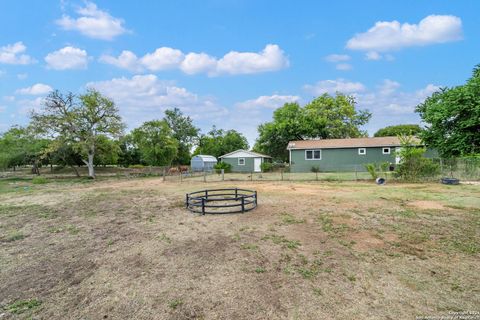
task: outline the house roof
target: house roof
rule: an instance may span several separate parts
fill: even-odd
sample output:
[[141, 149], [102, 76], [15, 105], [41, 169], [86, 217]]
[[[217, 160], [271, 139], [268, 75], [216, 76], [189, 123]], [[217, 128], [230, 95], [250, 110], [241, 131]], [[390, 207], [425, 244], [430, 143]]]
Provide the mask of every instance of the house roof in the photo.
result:
[[[401, 145], [399, 138], [391, 136], [393, 137], [377, 137], [357, 138], [335, 139], [309, 140], [290, 141], [287, 148], [288, 150], [297, 149], [321, 148], [323, 149], [345, 148], [372, 147], [395, 147]], [[420, 140], [415, 138], [416, 142], [420, 142]]]
[[200, 157], [203, 161], [212, 162], [217, 162], [217, 160], [214, 156], [208, 155], [197, 155], [192, 158], [198, 157], [199, 159]]
[[271, 158], [270, 156], [247, 150], [243, 150], [239, 149], [240, 150], [237, 150], [221, 156], [218, 158], [226, 158], [245, 157], [254, 157]]

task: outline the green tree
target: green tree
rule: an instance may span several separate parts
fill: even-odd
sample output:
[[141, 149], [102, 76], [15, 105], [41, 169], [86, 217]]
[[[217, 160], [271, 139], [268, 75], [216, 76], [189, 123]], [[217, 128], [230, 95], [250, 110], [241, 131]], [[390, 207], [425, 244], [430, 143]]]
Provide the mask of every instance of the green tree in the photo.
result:
[[480, 64], [474, 68], [472, 77], [463, 85], [451, 88], [444, 88], [439, 91], [434, 93], [421, 104], [415, 108], [426, 125], [426, 129], [421, 133], [421, 137], [426, 144], [430, 147], [436, 148], [441, 155], [447, 158], [480, 153]]
[[211, 155], [217, 157], [239, 149], [248, 149], [249, 147], [247, 139], [240, 133], [235, 130], [229, 130], [217, 129], [214, 125], [212, 129], [205, 135], [201, 135], [200, 137], [198, 146], [193, 154], [200, 154]]
[[119, 155], [121, 151], [118, 140], [114, 140], [104, 135], [99, 135], [97, 140], [96, 151], [94, 159], [94, 165], [102, 165], [104, 166], [109, 165], [114, 165], [118, 163]]
[[72, 145], [72, 146], [82, 157], [82, 161], [88, 166], [89, 177], [95, 178], [94, 159], [99, 142], [104, 136], [113, 137], [120, 135], [123, 131], [124, 127], [119, 114], [118, 109], [112, 100], [102, 95], [94, 89], [88, 89], [85, 94], [80, 95], [78, 99], [71, 93], [64, 95], [57, 90], [50, 93], [47, 97], [44, 104], [42, 112], [32, 114], [32, 122], [39, 132], [43, 132]]
[[168, 124], [165, 120], [154, 120], [143, 123], [140, 127], [133, 130], [132, 132], [132, 136], [135, 147], [137, 147], [140, 152], [142, 161], [149, 165], [158, 166], [165, 166], [170, 165], [177, 155], [178, 149], [178, 141], [173, 137], [173, 133]]
[[40, 174], [39, 167], [44, 159], [46, 158], [46, 152], [49, 142], [47, 139], [40, 138], [31, 127], [25, 127], [15, 126], [0, 136], [0, 166], [5, 168], [10, 167], [16, 168], [14, 167], [25, 165], [32, 165], [32, 173]]
[[334, 96], [326, 94], [316, 98], [303, 107], [296, 103], [287, 103], [282, 107], [275, 110], [273, 117], [273, 121], [262, 124], [258, 127], [259, 135], [255, 145], [254, 150], [268, 154], [275, 158], [285, 161], [288, 159], [287, 145], [289, 141], [296, 140], [313, 139], [351, 138], [365, 136], [366, 132], [362, 131], [360, 127], [368, 122], [371, 116], [369, 112], [365, 110], [357, 110], [354, 97], [338, 93]]
[[124, 136], [119, 139], [119, 144], [120, 150], [118, 163], [125, 167], [129, 167], [130, 165], [141, 164], [141, 157], [140, 150], [136, 146], [134, 142], [131, 134], [129, 134]]
[[374, 137], [400, 136], [403, 135], [411, 135], [415, 136], [419, 134], [420, 133], [422, 129], [421, 128], [418, 124], [402, 124], [400, 125], [394, 125], [379, 129], [376, 133], [375, 131]]
[[172, 109], [174, 110], [166, 110], [164, 120], [167, 122], [173, 133], [173, 137], [178, 141], [178, 153], [173, 162], [175, 164], [189, 164], [191, 155], [190, 151], [198, 138], [199, 132], [199, 128], [195, 127], [192, 120], [189, 116], [184, 116], [182, 112], [177, 108]]

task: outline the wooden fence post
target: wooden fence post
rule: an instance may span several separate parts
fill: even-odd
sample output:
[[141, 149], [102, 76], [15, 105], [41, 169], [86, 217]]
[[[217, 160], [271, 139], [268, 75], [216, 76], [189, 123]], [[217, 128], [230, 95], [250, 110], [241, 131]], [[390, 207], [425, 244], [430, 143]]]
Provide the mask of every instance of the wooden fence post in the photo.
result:
[[224, 181], [224, 169], [221, 169], [221, 173], [222, 181]]
[[165, 183], [166, 179], [166, 169], [164, 166], [163, 171], [163, 180]]
[[207, 174], [206, 170], [204, 170], [204, 182], [207, 182], [206, 178]]

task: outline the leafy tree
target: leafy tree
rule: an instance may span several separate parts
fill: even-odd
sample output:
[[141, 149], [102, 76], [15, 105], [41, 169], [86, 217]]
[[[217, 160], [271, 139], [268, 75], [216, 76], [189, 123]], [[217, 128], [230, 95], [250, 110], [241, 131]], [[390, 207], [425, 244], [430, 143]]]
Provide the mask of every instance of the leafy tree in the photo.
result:
[[70, 143], [56, 139], [50, 143], [48, 150], [49, 156], [51, 163], [55, 164], [61, 167], [69, 166], [75, 173], [77, 177], [80, 177], [80, 174], [77, 168], [83, 164], [82, 158], [80, 154], [74, 150], [73, 146]]
[[403, 135], [411, 135], [415, 136], [419, 134], [420, 133], [422, 129], [421, 128], [418, 124], [400, 124], [402, 125], [397, 125], [389, 126], [379, 129], [376, 133], [375, 131], [374, 137], [400, 136]]
[[369, 112], [365, 110], [356, 110], [356, 102], [353, 97], [338, 93], [334, 96], [326, 94], [316, 98], [303, 107], [296, 103], [287, 103], [282, 107], [275, 110], [272, 122], [261, 124], [258, 129], [259, 135], [254, 150], [268, 154], [285, 162], [288, 158], [287, 146], [289, 141], [296, 140], [313, 139], [351, 138], [358, 137], [367, 135], [364, 131], [360, 130], [361, 126], [367, 123], [371, 116]]
[[198, 138], [199, 132], [199, 128], [195, 127], [192, 120], [189, 116], [184, 116], [182, 112], [177, 108], [172, 109], [174, 110], [166, 110], [164, 120], [167, 122], [173, 133], [173, 137], [178, 141], [178, 153], [172, 163], [179, 164], [189, 164], [191, 155], [190, 156], [190, 151], [193, 145]]
[[422, 132], [421, 136], [424, 142], [429, 146], [437, 149], [442, 156], [446, 158], [480, 153], [480, 64], [474, 68], [472, 77], [463, 85], [451, 88], [444, 88], [439, 91], [434, 93], [421, 104], [417, 106], [416, 110], [426, 124], [426, 129]]
[[124, 136], [119, 139], [119, 144], [120, 150], [118, 163], [124, 167], [128, 167], [132, 165], [141, 164], [141, 155], [140, 150], [136, 147], [131, 134], [129, 134]]
[[32, 173], [40, 174], [39, 169], [38, 169], [45, 157], [45, 152], [49, 143], [48, 140], [39, 138], [31, 127], [23, 127], [15, 126], [0, 136], [0, 166], [5, 168], [8, 167], [13, 167], [15, 171], [15, 166], [32, 165]]
[[214, 125], [212, 129], [205, 135], [201, 135], [198, 146], [194, 153], [195, 154], [202, 154], [211, 155], [217, 157], [239, 149], [248, 149], [249, 147], [247, 139], [240, 133], [235, 130], [230, 130], [226, 131], [222, 129], [217, 129]]
[[95, 178], [94, 163], [95, 154], [100, 140], [105, 136], [113, 137], [122, 133], [124, 126], [115, 103], [110, 99], [102, 95], [97, 91], [93, 89], [89, 89], [84, 95], [80, 95], [78, 100], [71, 92], [65, 95], [56, 90], [50, 93], [46, 98], [42, 112], [32, 114], [32, 122], [39, 131], [53, 136], [61, 141], [71, 144], [74, 149], [82, 156], [82, 161], [88, 166], [89, 177]]
[[140, 127], [133, 130], [132, 132], [132, 136], [135, 147], [137, 147], [140, 152], [142, 161], [149, 165], [160, 166], [170, 165], [177, 155], [178, 149], [178, 141], [173, 137], [173, 133], [168, 124], [165, 120], [154, 120], [143, 123]]
[[97, 140], [96, 151], [94, 161], [94, 165], [104, 165], [102, 166], [110, 165], [118, 164], [119, 154], [121, 151], [118, 141], [109, 138], [103, 135], [99, 135]]

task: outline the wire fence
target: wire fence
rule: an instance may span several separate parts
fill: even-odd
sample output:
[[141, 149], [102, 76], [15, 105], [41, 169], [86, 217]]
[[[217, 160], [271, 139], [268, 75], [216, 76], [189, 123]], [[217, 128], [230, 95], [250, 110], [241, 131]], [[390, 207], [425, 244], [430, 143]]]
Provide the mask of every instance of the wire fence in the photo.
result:
[[[162, 167], [144, 166], [135, 166], [128, 168], [113, 166], [96, 167], [96, 174], [100, 177], [108, 177], [112, 176], [130, 178], [153, 176], [160, 177], [165, 181], [174, 182], [184, 182], [192, 181], [209, 182], [232, 181], [351, 181], [372, 180], [373, 178], [364, 165], [346, 165], [333, 168], [319, 167], [317, 173], [305, 168], [305, 172], [290, 172], [288, 167], [280, 168], [272, 172], [262, 172], [228, 173], [214, 170], [205, 172], [192, 171], [189, 166], [166, 166]], [[433, 159], [438, 166], [438, 171], [430, 176], [421, 177], [418, 181], [434, 181], [446, 177], [455, 178], [464, 181], [480, 181], [480, 158], [471, 159]], [[40, 170], [42, 176], [49, 178], [71, 178], [77, 176], [71, 168], [45, 167]], [[6, 170], [0, 173], [0, 178], [18, 177], [23, 178], [29, 178], [34, 177], [29, 167], [23, 167], [14, 171]], [[389, 167], [382, 171], [378, 171], [377, 175], [388, 180], [396, 180], [394, 167]], [[77, 168], [81, 176], [86, 176], [87, 172], [85, 166]]]

